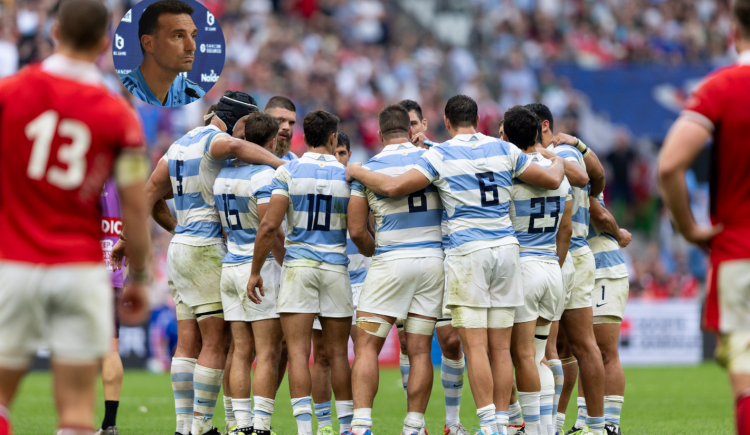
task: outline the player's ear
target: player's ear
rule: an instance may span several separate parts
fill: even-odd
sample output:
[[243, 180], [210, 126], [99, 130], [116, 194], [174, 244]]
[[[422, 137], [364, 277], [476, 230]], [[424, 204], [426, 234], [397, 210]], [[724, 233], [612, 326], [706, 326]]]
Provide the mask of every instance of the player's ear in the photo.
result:
[[152, 53], [153, 51], [153, 37], [154, 36], [145, 34], [141, 36], [141, 44], [146, 52]]
[[480, 120], [480, 116], [478, 115], [477, 114], [476, 122], [474, 127], [476, 128], [479, 124]]
[[[384, 138], [381, 131], [379, 129], [378, 131], [378, 139], [382, 142], [380, 143], [384, 143]], [[411, 128], [409, 129], [410, 133], [409, 133], [411, 137]]]
[[446, 130], [450, 131], [451, 130], [451, 126], [449, 121], [447, 117], [447, 116], [444, 115], [444, 122]]
[[52, 25], [51, 30], [51, 35], [56, 43], [59, 44], [60, 42], [59, 25], [59, 21], [55, 20]]
[[426, 131], [428, 127], [428, 122], [426, 118], [423, 118], [422, 121], [423, 130]]
[[307, 142], [305, 134], [303, 132], [303, 140], [307, 147], [308, 146], [310, 145]]

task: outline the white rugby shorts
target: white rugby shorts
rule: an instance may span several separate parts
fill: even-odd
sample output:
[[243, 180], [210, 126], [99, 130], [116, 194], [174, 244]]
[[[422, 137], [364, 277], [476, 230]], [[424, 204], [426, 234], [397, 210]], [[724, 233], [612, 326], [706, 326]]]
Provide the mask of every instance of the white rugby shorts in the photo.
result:
[[[595, 287], [592, 293], [592, 305], [594, 320], [593, 324], [612, 323], [611, 318], [616, 318], [620, 322], [622, 321], [629, 292], [629, 281], [627, 277], [613, 279], [605, 278], [595, 280]], [[598, 319], [596, 318], [604, 316], [609, 317], [610, 319]]]
[[594, 275], [595, 271], [595, 262], [593, 253], [588, 249], [587, 252], [581, 255], [573, 255], [573, 253], [568, 253], [568, 256], [572, 256], [573, 263], [575, 270], [575, 279], [570, 298], [567, 303], [565, 309], [567, 310], [585, 308], [592, 306], [592, 291], [594, 287], [595, 279]]
[[340, 266], [311, 261], [309, 266], [290, 266], [285, 264], [282, 269], [282, 276], [277, 305], [277, 313], [313, 313], [323, 317], [330, 317], [339, 318], [352, 316], [354, 311], [350, 280], [346, 266]]
[[575, 283], [575, 268], [573, 264], [572, 256], [568, 253], [561, 269], [563, 285], [563, 297], [558, 300], [553, 321], [559, 321], [571, 296], [573, 287]]
[[514, 323], [523, 323], [536, 320], [540, 317], [553, 321], [555, 316], [555, 311], [560, 299], [564, 297], [562, 274], [558, 263], [537, 260], [532, 257], [521, 258], [521, 268], [524, 297], [524, 305], [515, 308]]
[[265, 295], [261, 297], [262, 303], [256, 304], [247, 297], [247, 284], [251, 274], [252, 262], [237, 264], [224, 264], [222, 269], [221, 286], [221, 297], [225, 321], [235, 321], [250, 322], [269, 319], [279, 318], [276, 309], [280, 277], [282, 268], [274, 258], [269, 258], [264, 263], [261, 270]]
[[168, 250], [167, 265], [169, 287], [176, 305], [183, 304], [191, 311], [195, 317], [212, 316], [217, 308], [221, 313], [221, 290], [222, 261], [228, 250], [223, 242], [206, 246], [193, 246], [180, 243], [170, 243]]
[[[356, 313], [358, 301], [360, 296], [363, 285], [363, 282], [358, 284], [352, 284], [351, 287], [352, 292], [353, 304], [354, 311], [352, 317], [352, 326], [356, 325]], [[322, 326], [317, 316], [315, 317], [313, 324], [313, 330], [318, 330], [322, 331]]]

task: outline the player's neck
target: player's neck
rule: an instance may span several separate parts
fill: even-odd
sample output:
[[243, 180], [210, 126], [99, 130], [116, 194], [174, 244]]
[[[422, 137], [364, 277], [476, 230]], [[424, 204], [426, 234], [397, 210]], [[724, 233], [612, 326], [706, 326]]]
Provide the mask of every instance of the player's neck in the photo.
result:
[[545, 133], [543, 133], [543, 142], [542, 146], [546, 146], [550, 144], [552, 144], [553, 138], [554, 137], [552, 132], [550, 131], [552, 130], [549, 130]]
[[84, 52], [73, 50], [63, 45], [61, 45], [57, 48], [56, 53], [71, 59], [84, 62], [95, 63], [99, 55], [98, 53], [92, 52]]
[[388, 139], [383, 141], [384, 146], [401, 144], [406, 143], [410, 143], [410, 141], [405, 137], [398, 137], [396, 138]]
[[177, 75], [177, 73], [172, 71], [166, 70], [158, 66], [154, 60], [149, 56], [145, 56], [140, 67], [141, 72], [147, 85], [156, 98], [163, 104], [167, 97], [169, 90]]
[[449, 133], [450, 133], [452, 138], [458, 135], [464, 134], [468, 134], [472, 135], [477, 133], [476, 128], [472, 126], [469, 126], [465, 127], [460, 127], [453, 129], [451, 129]]
[[544, 149], [543, 145], [541, 143], [537, 143], [533, 146], [529, 147], [522, 151], [527, 154], [532, 154], [540, 151], [540, 150]]
[[331, 151], [325, 146], [314, 147], [308, 146], [307, 151], [307, 152], [312, 153], [314, 153], [326, 155], [332, 155]]

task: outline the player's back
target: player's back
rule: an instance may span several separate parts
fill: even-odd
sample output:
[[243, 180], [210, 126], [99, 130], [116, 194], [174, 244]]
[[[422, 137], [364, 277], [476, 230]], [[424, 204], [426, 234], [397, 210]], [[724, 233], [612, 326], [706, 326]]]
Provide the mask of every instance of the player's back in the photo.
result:
[[[442, 242], [441, 219], [443, 212], [443, 207], [437, 188], [433, 185], [404, 197], [391, 198], [378, 195], [366, 188], [360, 182], [353, 182], [352, 189], [356, 194], [366, 197], [375, 219], [375, 242], [376, 246], [375, 255], [385, 258], [396, 258], [404, 256], [442, 256]], [[372, 171], [392, 176], [397, 176], [409, 171], [415, 166], [417, 161], [426, 151], [411, 144], [406, 143], [389, 145], [379, 154], [368, 160], [364, 167]]]
[[[588, 235], [590, 216], [590, 207], [589, 200], [590, 184], [583, 188], [572, 187], [573, 206], [572, 215], [572, 233], [570, 247], [571, 252], [583, 249], [580, 253], [584, 253], [589, 248], [586, 240]], [[582, 154], [576, 148], [569, 145], [560, 145], [551, 150], [565, 160], [578, 163], [585, 171], [586, 166]]]
[[[542, 260], [557, 262], [556, 247], [556, 237], [565, 206], [566, 199], [571, 193], [570, 185], [566, 178], [557, 189], [549, 190], [528, 184], [519, 179], [513, 179], [513, 199], [510, 209], [510, 214], [516, 236], [520, 246], [520, 258], [531, 257]], [[537, 153], [526, 154], [531, 161], [547, 168], [552, 162]]]
[[74, 60], [55, 54], [41, 64], [25, 68], [15, 75], [0, 81], [0, 241], [0, 259], [49, 264], [80, 262], [100, 262], [102, 255], [100, 241], [102, 234], [99, 198], [105, 181], [111, 173], [114, 160], [123, 148], [142, 146], [142, 129], [133, 111], [123, 100], [111, 94], [101, 83], [101, 78], [94, 64]]
[[458, 135], [446, 142], [434, 147], [423, 155], [417, 168], [438, 188], [449, 219], [450, 239], [450, 249], [458, 255], [462, 255], [478, 249], [516, 242], [509, 213], [512, 185], [512, 179], [525, 170], [529, 163], [528, 157], [513, 144], [479, 133]]
[[193, 246], [206, 246], [222, 242], [221, 225], [218, 212], [215, 206], [213, 193], [214, 183], [219, 172], [225, 165], [225, 161], [214, 160], [209, 153], [210, 143], [214, 138], [226, 134], [215, 126], [211, 125], [195, 128], [173, 143], [163, 158], [167, 160], [170, 179], [172, 184], [177, 223], [172, 243], [180, 243]]
[[[628, 277], [627, 268], [618, 243], [614, 236], [607, 233], [603, 232], [591, 221], [587, 240], [594, 255], [596, 267], [595, 274], [595, 279], [608, 278], [617, 278]], [[597, 199], [603, 208], [604, 206], [603, 194], [599, 193]]]
[[261, 220], [258, 213], [258, 205], [268, 203], [271, 195], [271, 185], [275, 171], [272, 167], [264, 165], [253, 165], [236, 162], [221, 169], [214, 183], [213, 192], [216, 206], [219, 212], [222, 226], [227, 236], [227, 254], [223, 260], [224, 263], [242, 263], [252, 260], [256, 234]]
[[290, 197], [286, 216], [287, 224], [285, 262], [311, 260], [336, 265], [347, 265], [349, 261], [346, 253], [347, 211], [351, 187], [345, 178], [345, 167], [336, 160], [333, 155], [308, 152], [301, 157], [277, 169], [272, 187], [272, 194], [280, 194]]

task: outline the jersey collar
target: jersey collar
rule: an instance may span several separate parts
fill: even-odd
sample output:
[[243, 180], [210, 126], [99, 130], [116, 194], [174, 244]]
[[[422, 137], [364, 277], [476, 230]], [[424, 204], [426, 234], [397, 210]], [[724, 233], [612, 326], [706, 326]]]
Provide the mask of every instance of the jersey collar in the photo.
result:
[[311, 152], [305, 152], [303, 156], [314, 160], [323, 160], [327, 162], [332, 161], [339, 161], [337, 160], [336, 160], [335, 156], [328, 154], [322, 154]]
[[395, 144], [388, 145], [384, 147], [383, 151], [395, 151], [399, 149], [407, 149], [416, 148], [413, 144], [406, 142], [405, 143]]
[[172, 102], [176, 85], [180, 75], [177, 76], [170, 87], [166, 100], [167, 104], [163, 104], [153, 93], [146, 82], [139, 66], [132, 72], [139, 84], [139, 87], [143, 93], [147, 100], [146, 102], [153, 105], [164, 107], [173, 107]]
[[102, 76], [95, 64], [70, 58], [58, 53], [52, 55], [42, 62], [42, 70], [53, 75], [56, 75], [87, 84], [97, 85], [103, 82]]
[[453, 139], [461, 140], [462, 141], [467, 142], [474, 141], [478, 141], [482, 140], [485, 136], [484, 134], [478, 132], [474, 134], [460, 134], [456, 135]]
[[744, 51], [739, 54], [737, 61], [738, 64], [746, 65], [750, 65], [750, 49]]

